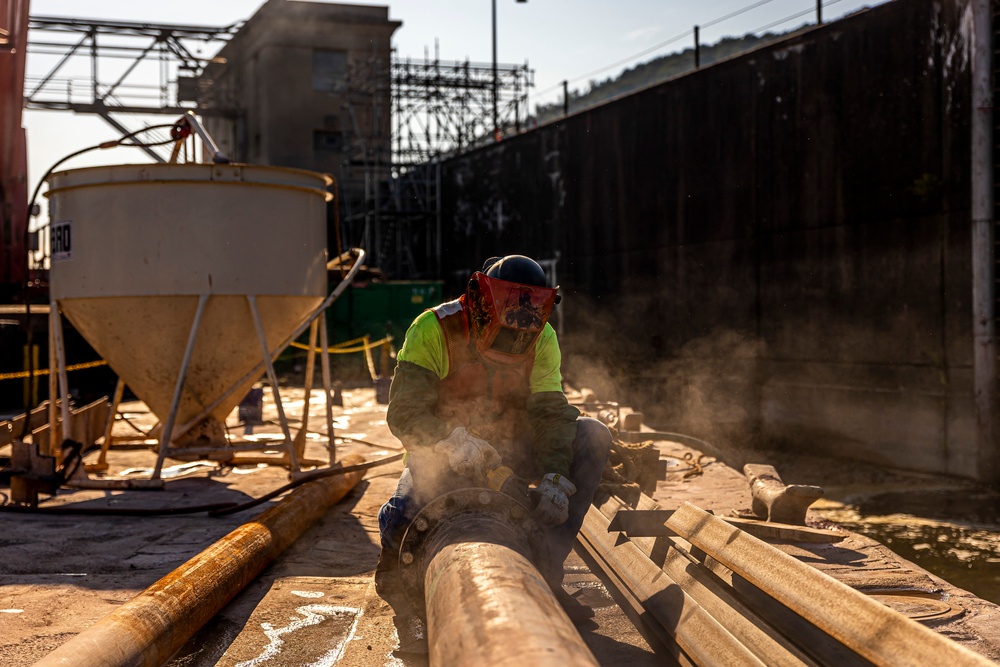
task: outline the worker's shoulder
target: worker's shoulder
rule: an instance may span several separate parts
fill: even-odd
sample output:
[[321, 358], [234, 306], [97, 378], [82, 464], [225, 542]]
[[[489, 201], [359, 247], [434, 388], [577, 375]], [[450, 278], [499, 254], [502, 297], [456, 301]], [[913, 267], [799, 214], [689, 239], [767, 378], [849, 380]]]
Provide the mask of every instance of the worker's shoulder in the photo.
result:
[[454, 299], [454, 300], [443, 303], [423, 313], [433, 313], [438, 320], [461, 312], [463, 308], [463, 304], [461, 299]]

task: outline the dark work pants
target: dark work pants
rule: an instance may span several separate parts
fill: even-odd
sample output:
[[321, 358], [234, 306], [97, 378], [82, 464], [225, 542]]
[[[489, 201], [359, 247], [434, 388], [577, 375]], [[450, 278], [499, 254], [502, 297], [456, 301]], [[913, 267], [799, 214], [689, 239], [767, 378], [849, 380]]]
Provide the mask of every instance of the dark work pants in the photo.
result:
[[[411, 453], [393, 496], [381, 507], [378, 517], [382, 549], [380, 568], [391, 567], [398, 557], [403, 537], [411, 521], [427, 503], [447, 492], [475, 486], [470, 479], [453, 472], [448, 465], [447, 457], [428, 449]], [[549, 570], [551, 574], [550, 585], [559, 585], [562, 579], [563, 563], [568, 555], [598, 486], [610, 451], [611, 435], [606, 426], [595, 419], [585, 417], [578, 419], [569, 478], [577, 487], [577, 492], [569, 498], [569, 518], [563, 525], [542, 528], [547, 538], [550, 555]], [[505, 460], [518, 474], [528, 478], [543, 475], [549, 471], [528, 471]]]

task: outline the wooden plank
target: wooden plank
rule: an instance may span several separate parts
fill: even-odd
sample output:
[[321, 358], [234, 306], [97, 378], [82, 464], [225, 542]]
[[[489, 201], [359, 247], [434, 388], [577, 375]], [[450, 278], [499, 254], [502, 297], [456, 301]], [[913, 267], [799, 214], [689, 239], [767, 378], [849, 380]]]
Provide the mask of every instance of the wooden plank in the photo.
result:
[[[0, 447], [8, 444], [14, 439], [19, 437], [24, 427], [25, 415], [22, 413], [11, 420], [0, 422]], [[31, 411], [30, 416], [29, 432], [33, 431], [43, 424], [47, 418], [48, 400], [44, 401]], [[58, 407], [59, 401], [56, 402]]]
[[744, 579], [877, 666], [894, 667], [915, 667], [937, 664], [953, 667], [988, 667], [994, 663], [889, 608], [691, 504], [685, 502], [666, 523], [670, 528]]

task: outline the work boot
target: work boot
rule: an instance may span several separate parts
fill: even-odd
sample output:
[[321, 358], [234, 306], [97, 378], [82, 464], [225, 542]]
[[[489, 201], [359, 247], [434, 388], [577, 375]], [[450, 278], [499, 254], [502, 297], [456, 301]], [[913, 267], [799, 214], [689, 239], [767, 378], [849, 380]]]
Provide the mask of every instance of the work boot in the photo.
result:
[[398, 564], [398, 553], [389, 553], [384, 548], [381, 552], [375, 572], [374, 580], [376, 593], [391, 606], [396, 615], [405, 617], [414, 615], [402, 587]]
[[556, 599], [567, 615], [574, 624], [579, 624], [587, 621], [595, 616], [594, 610], [581, 602], [565, 590], [562, 586], [553, 587], [553, 593]]

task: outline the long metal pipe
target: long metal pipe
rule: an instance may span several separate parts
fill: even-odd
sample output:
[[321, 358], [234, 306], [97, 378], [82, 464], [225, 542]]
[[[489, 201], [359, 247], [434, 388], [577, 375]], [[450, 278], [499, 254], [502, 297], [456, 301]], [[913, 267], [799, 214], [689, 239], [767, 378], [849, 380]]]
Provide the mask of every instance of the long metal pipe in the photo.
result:
[[872, 665], [880, 667], [918, 667], [930, 664], [958, 667], [987, 667], [994, 664], [984, 657], [907, 617], [837, 580], [685, 501], [666, 522], [666, 526], [703, 551], [734, 574], [763, 591], [777, 602], [836, 639]]
[[477, 667], [483, 665], [519, 667], [557, 662], [566, 665], [599, 665], [556, 600], [543, 577], [525, 555], [511, 544], [497, 544], [498, 527], [487, 521], [464, 522], [437, 541], [441, 545], [428, 564], [424, 579], [430, 665]]
[[972, 0], [973, 19], [972, 60], [971, 178], [972, 200], [972, 292], [974, 359], [974, 392], [977, 421], [978, 478], [990, 484], [998, 482], [995, 412], [997, 385], [996, 369], [997, 353], [995, 337], [994, 286], [995, 261], [994, 256], [993, 186], [993, 76], [992, 17], [991, 0]]
[[[35, 667], [72, 666], [76, 667], [157, 666], [162, 664], [272, 561], [333, 505], [342, 499], [363, 477], [364, 470], [322, 479], [303, 484], [277, 505], [253, 520], [242, 525], [148, 588], [136, 597], [38, 662]], [[344, 466], [363, 463], [363, 457], [352, 455], [343, 459]]]

